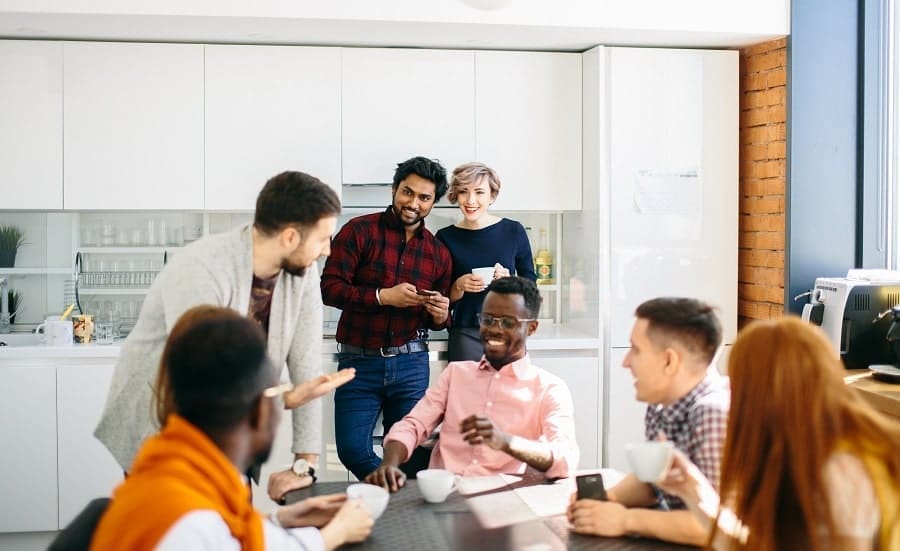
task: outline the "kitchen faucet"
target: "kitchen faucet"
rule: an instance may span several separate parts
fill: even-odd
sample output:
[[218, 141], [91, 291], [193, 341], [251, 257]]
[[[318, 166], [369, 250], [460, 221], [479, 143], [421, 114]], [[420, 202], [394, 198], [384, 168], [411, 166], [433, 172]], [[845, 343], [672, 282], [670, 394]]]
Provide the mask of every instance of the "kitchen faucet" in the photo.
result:
[[8, 293], [8, 281], [7, 277], [0, 277], [0, 334], [6, 334], [10, 332], [10, 319]]

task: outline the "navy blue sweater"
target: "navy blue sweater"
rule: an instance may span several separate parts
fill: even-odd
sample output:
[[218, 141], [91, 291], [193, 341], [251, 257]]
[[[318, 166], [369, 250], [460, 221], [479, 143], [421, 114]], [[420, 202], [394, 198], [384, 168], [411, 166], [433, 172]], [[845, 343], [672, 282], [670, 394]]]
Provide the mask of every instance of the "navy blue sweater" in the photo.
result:
[[[452, 225], [437, 231], [436, 238], [445, 244], [451, 253], [453, 265], [452, 274], [452, 282], [456, 281], [461, 275], [470, 273], [473, 268], [494, 266], [498, 262], [510, 271], [511, 275], [516, 275], [536, 281], [536, 277], [531, 249], [525, 229], [519, 222], [504, 218], [498, 222], [484, 228], [475, 230], [462, 228]], [[480, 312], [486, 291], [478, 293], [465, 293], [459, 301], [451, 305], [452, 327], [479, 327], [476, 315]]]

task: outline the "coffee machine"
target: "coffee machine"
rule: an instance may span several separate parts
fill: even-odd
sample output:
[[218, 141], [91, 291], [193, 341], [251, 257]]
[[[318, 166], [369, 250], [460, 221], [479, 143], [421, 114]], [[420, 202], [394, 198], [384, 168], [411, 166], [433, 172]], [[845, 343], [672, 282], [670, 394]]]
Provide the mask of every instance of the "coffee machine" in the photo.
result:
[[898, 360], [890, 343], [886, 338], [893, 319], [891, 311], [894, 306], [900, 305], [900, 272], [881, 270], [849, 270], [847, 278], [817, 278], [810, 294], [810, 302], [804, 306], [802, 314], [803, 319], [820, 326], [838, 351], [846, 369], [864, 369], [873, 364], [895, 364]]

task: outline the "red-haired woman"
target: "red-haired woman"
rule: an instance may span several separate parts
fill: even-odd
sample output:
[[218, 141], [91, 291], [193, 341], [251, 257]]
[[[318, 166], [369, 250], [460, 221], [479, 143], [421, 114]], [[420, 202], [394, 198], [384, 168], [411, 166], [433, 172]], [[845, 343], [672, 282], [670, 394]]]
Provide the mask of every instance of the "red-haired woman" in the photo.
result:
[[900, 425], [874, 411], [843, 382], [844, 369], [834, 349], [821, 330], [794, 318], [750, 324], [738, 337], [730, 355], [731, 403], [721, 476], [722, 498], [689, 460], [677, 453], [672, 467], [660, 487], [682, 498], [700, 521], [710, 528], [710, 546], [717, 549], [745, 548], [760, 549], [863, 549], [900, 550]]

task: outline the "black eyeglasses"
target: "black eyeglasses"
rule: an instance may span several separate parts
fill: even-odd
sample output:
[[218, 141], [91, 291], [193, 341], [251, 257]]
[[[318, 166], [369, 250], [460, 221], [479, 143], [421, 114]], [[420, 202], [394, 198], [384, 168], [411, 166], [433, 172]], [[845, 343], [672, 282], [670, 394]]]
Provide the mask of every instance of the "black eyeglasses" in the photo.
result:
[[525, 319], [515, 318], [517, 317], [502, 316], [496, 317], [490, 314], [481, 313], [477, 315], [478, 323], [483, 327], [490, 327], [496, 323], [503, 329], [508, 330], [514, 329], [520, 324], [537, 320], [534, 318]]

